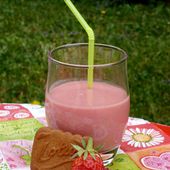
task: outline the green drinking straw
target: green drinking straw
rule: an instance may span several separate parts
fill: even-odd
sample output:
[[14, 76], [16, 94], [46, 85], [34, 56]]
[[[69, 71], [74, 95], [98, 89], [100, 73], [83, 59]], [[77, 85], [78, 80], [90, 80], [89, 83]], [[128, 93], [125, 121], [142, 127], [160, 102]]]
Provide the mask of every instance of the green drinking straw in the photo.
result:
[[85, 30], [87, 32], [88, 36], [88, 41], [89, 39], [88, 44], [88, 78], [87, 76], [88, 84], [88, 88], [92, 88], [93, 86], [93, 73], [94, 57], [94, 43], [95, 39], [93, 30], [91, 28], [87, 23], [83, 17], [81, 15], [70, 0], [64, 0], [67, 5], [77, 19]]

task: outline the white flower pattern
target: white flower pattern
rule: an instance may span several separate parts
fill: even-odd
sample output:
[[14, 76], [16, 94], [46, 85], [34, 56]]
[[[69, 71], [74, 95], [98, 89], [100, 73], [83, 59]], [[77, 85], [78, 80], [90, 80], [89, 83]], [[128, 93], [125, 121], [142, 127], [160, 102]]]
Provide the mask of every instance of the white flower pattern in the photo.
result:
[[159, 144], [164, 142], [164, 138], [160, 133], [160, 132], [153, 129], [139, 128], [131, 128], [127, 130], [126, 130], [124, 135], [123, 138], [123, 142], [127, 142], [127, 145], [134, 146], [132, 147], [139, 148], [145, 148], [147, 147], [159, 145]]

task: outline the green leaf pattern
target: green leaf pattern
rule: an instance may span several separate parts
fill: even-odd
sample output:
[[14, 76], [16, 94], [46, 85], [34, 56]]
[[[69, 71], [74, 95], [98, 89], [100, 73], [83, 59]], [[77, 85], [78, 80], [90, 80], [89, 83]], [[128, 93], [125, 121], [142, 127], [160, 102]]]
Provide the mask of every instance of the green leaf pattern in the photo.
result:
[[130, 158], [127, 154], [117, 154], [113, 162], [108, 166], [109, 170], [125, 170], [125, 166], [126, 168], [126, 170], [140, 170], [137, 166]]

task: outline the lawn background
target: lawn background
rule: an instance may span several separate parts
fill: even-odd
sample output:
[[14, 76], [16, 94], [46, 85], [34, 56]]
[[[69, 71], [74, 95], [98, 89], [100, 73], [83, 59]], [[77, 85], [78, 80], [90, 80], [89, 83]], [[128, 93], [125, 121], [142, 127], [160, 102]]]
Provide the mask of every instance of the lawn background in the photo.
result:
[[[162, 3], [146, 5], [138, 4], [128, 4], [110, 5], [101, 1], [79, 0], [74, 3], [94, 30], [96, 37], [96, 42], [109, 44], [117, 46], [125, 50], [129, 54], [128, 65], [128, 71], [131, 100], [131, 110], [130, 115], [170, 125], [170, 34], [170, 7], [166, 4]], [[18, 102], [23, 103], [30, 103], [35, 100], [44, 103], [44, 95], [47, 72], [47, 54], [48, 50], [60, 45], [68, 43], [83, 42], [87, 42], [87, 35], [66, 6], [62, 0], [20, 0], [14, 1], [4, 0], [0, 0], [0, 102], [5, 102], [14, 103]]]

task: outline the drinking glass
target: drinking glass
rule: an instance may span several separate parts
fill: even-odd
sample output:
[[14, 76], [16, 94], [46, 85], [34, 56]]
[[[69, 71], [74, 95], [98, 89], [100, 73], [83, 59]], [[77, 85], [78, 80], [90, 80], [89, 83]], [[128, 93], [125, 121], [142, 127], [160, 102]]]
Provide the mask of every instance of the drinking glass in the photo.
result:
[[127, 73], [127, 56], [126, 52], [119, 48], [114, 46], [102, 44], [95, 44], [94, 54], [93, 77], [93, 87], [89, 89], [87, 80], [88, 64], [88, 44], [84, 43], [78, 43], [76, 44], [69, 44], [61, 46], [49, 52], [48, 59], [48, 73], [46, 89], [46, 97], [45, 106], [47, 122], [49, 127], [66, 131], [84, 136], [90, 136], [93, 138], [95, 146], [102, 145], [101, 153], [106, 155], [107, 161], [112, 159], [117, 150], [120, 145], [123, 134], [127, 123], [130, 106], [130, 102]]

